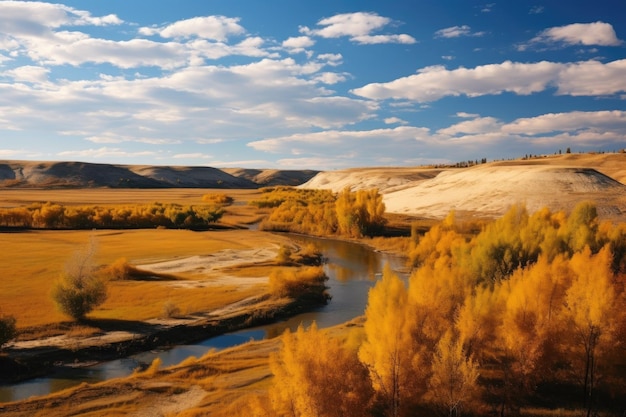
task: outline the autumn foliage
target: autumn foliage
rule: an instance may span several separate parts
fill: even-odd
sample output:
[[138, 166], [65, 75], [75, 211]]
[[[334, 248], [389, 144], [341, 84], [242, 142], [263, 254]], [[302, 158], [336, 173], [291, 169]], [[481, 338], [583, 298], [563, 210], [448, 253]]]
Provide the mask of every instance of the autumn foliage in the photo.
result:
[[250, 202], [260, 208], [272, 208], [271, 214], [261, 223], [261, 228], [265, 230], [286, 231], [323, 236], [328, 235], [336, 235], [354, 237], [373, 236], [380, 234], [386, 222], [384, 217], [385, 207], [381, 196], [377, 190], [360, 190], [352, 193], [348, 188], [337, 194], [327, 190], [316, 190], [298, 189], [287, 187], [265, 188], [264, 198]]
[[16, 228], [55, 229], [88, 229], [99, 228], [122, 229], [131, 229], [161, 227], [174, 228], [205, 228], [219, 220], [224, 213], [220, 205], [208, 205], [188, 206], [177, 204], [167, 204], [157, 203], [126, 206], [68, 206], [47, 202], [34, 204], [24, 207], [8, 208], [0, 209], [0, 227]]
[[327, 416], [340, 415], [387, 416], [440, 415], [518, 415], [525, 409], [578, 409], [577, 414], [619, 415], [626, 405], [626, 268], [626, 226], [600, 222], [594, 204], [582, 203], [569, 215], [544, 209], [530, 215], [523, 206], [514, 206], [504, 217], [486, 225], [479, 233], [469, 234], [450, 216], [422, 236], [413, 236], [409, 257], [414, 270], [406, 280], [387, 268], [370, 293], [359, 343], [349, 347], [330, 338], [314, 326], [283, 335], [283, 348], [273, 361], [274, 382], [267, 397], [255, 396], [256, 411], [248, 415], [271, 416]]

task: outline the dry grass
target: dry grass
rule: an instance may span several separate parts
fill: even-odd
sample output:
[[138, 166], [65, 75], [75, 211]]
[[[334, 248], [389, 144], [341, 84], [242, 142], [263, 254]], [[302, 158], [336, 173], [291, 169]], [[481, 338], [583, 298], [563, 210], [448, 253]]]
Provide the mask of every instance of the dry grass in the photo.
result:
[[[0, 245], [4, 262], [0, 263], [0, 277], [2, 284], [0, 295], [0, 309], [2, 313], [15, 316], [18, 328], [49, 326], [68, 320], [55, 307], [50, 296], [50, 289], [63, 271], [66, 263], [74, 252], [85, 247], [93, 237], [97, 246], [96, 263], [109, 266], [124, 257], [132, 266], [197, 255], [206, 255], [227, 249], [242, 250], [279, 245], [285, 243], [285, 238], [266, 233], [243, 230], [229, 230], [202, 232], [152, 229], [147, 230], [41, 231], [28, 231], [12, 233], [0, 233]], [[167, 282], [136, 281], [110, 281], [108, 300], [90, 315], [95, 318], [112, 318], [132, 320], [144, 320], [161, 316], [165, 302], [170, 302], [178, 306], [183, 314], [211, 310], [241, 300], [254, 294], [254, 287], [236, 288], [235, 284], [218, 286], [187, 285], [178, 289]], [[98, 204], [107, 205], [155, 202], [189, 204], [202, 204], [202, 196], [208, 192], [204, 189], [126, 190], [95, 189], [69, 190], [29, 190], [9, 189], [3, 191], [0, 201], [0, 208], [23, 205], [38, 201], [51, 201], [67, 205]], [[226, 218], [237, 218], [232, 223], [245, 223], [260, 214], [251, 212], [247, 200], [258, 197], [259, 192], [254, 190], [230, 190], [229, 195], [236, 199]], [[264, 268], [241, 272], [240, 268], [231, 268], [230, 275], [260, 276], [267, 272]], [[179, 274], [180, 279], [202, 280], [208, 278], [191, 274]]]

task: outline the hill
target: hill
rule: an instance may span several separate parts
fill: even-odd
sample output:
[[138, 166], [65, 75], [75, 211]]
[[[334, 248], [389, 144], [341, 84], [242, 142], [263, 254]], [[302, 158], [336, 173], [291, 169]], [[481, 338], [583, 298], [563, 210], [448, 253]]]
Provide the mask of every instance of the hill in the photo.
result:
[[603, 218], [625, 220], [626, 214], [626, 154], [568, 154], [525, 160], [501, 161], [465, 168], [369, 168], [322, 172], [301, 187], [306, 188], [325, 188], [338, 191], [346, 187], [353, 189], [377, 188], [381, 191], [388, 212], [432, 218], [443, 218], [452, 208], [459, 213], [484, 217], [494, 217], [504, 214], [512, 204], [522, 203], [531, 211], [547, 206], [552, 210], [570, 211], [579, 201], [592, 200], [597, 204], [599, 213]]
[[283, 185], [296, 186], [304, 183], [310, 180], [317, 175], [320, 171], [308, 170], [288, 170], [266, 169], [225, 168], [221, 169], [227, 173], [236, 177], [243, 178], [261, 186], [272, 186]]
[[85, 188], [89, 187], [130, 188], [206, 188], [251, 189], [269, 185], [299, 185], [313, 177], [318, 172], [309, 170], [297, 171], [267, 170], [220, 169], [209, 167], [123, 165], [68, 162], [4, 161], [0, 161], [0, 187], [27, 188]]

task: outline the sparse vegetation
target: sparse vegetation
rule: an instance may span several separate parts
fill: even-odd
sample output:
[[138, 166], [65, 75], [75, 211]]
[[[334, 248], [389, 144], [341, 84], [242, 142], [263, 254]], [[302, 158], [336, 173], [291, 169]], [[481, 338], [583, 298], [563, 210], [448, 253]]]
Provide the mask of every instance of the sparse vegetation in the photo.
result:
[[16, 319], [12, 316], [0, 316], [0, 351], [4, 345], [15, 338], [17, 335], [16, 323]]
[[179, 307], [172, 302], [171, 301], [167, 301], [163, 306], [163, 310], [162, 315], [163, 318], [175, 318], [180, 316], [181, 315], [181, 311]]
[[322, 267], [310, 266], [296, 269], [292, 268], [276, 268], [270, 273], [269, 280], [269, 289], [271, 294], [276, 297], [287, 297], [295, 299], [312, 298], [325, 303], [330, 296], [325, 292], [325, 283], [328, 279]]
[[73, 257], [67, 264], [64, 272], [60, 280], [53, 286], [52, 293], [52, 297], [60, 310], [65, 314], [79, 321], [84, 319], [87, 314], [106, 300], [107, 294], [106, 282], [97, 275], [93, 258], [95, 254], [95, 245], [92, 241], [88, 248], [82, 251], [76, 252]]

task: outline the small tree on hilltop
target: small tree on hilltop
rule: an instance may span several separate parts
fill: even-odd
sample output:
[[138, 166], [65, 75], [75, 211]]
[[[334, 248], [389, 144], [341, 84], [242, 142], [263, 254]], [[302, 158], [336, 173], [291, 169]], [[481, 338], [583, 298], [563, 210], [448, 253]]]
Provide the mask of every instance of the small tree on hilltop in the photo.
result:
[[106, 300], [107, 294], [106, 284], [104, 280], [96, 274], [96, 268], [94, 262], [95, 246], [92, 241], [87, 249], [76, 252], [66, 265], [65, 270], [60, 280], [56, 282], [52, 290], [52, 297], [60, 311], [76, 320], [83, 320], [87, 314]]

